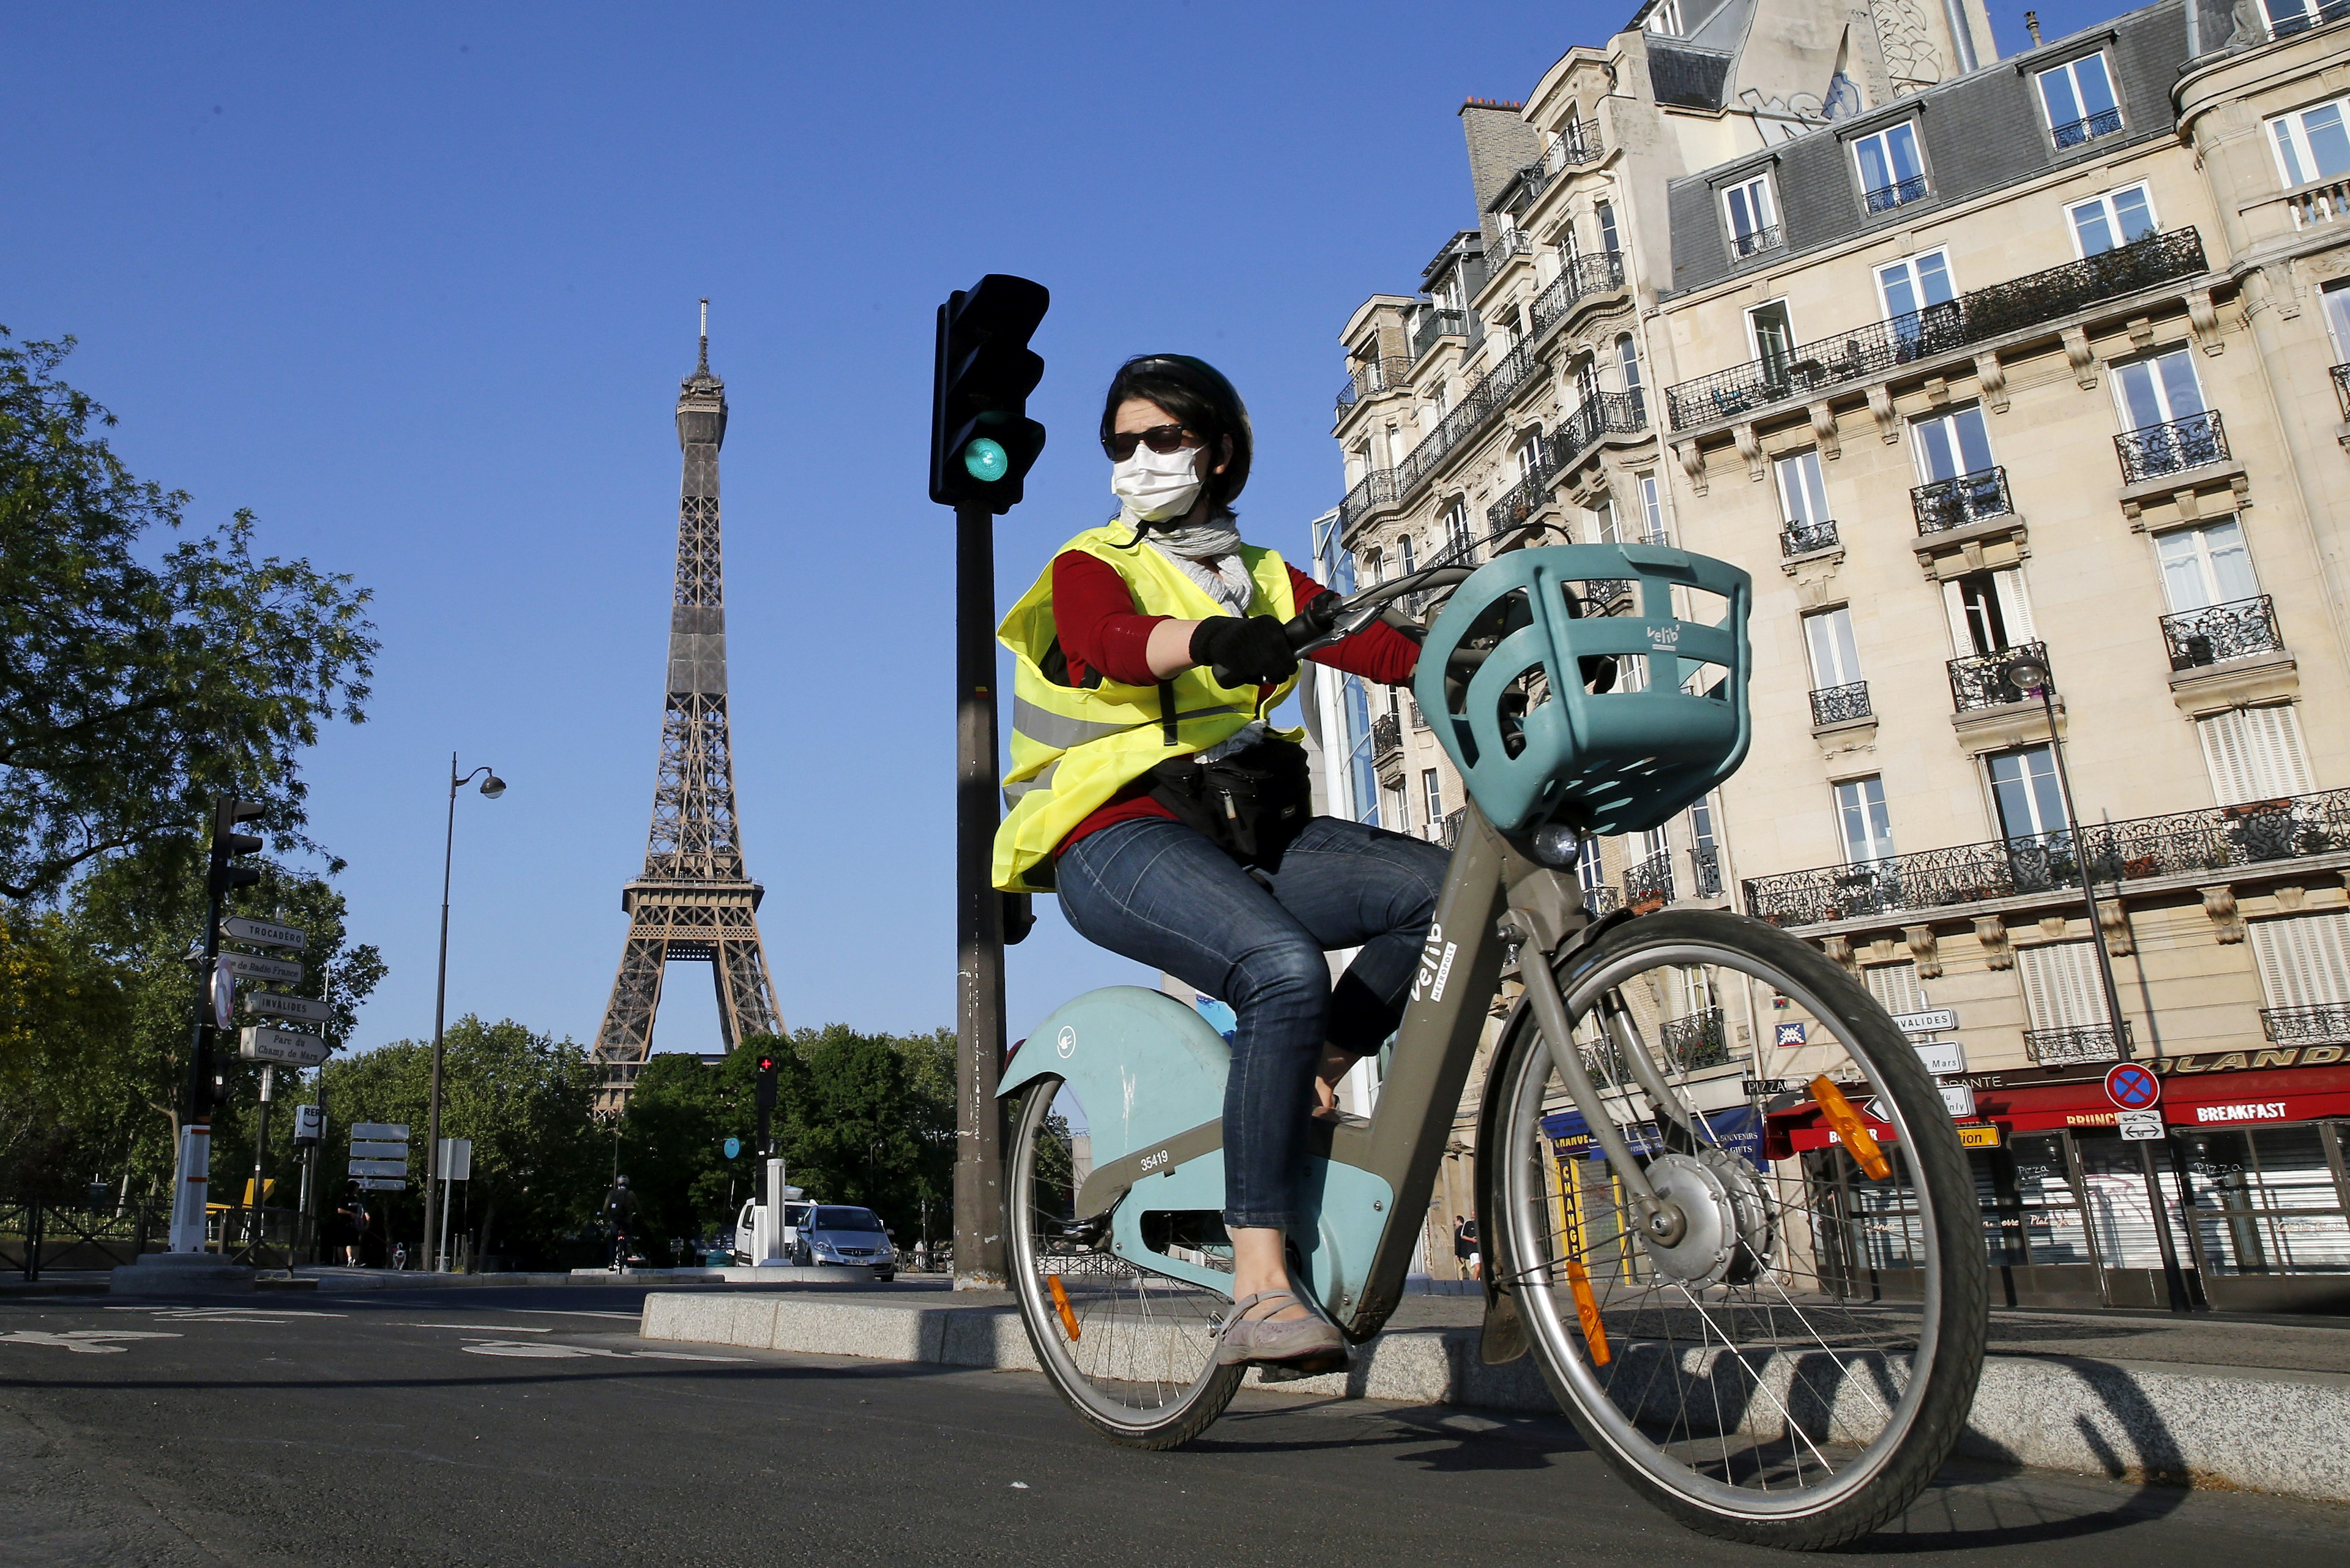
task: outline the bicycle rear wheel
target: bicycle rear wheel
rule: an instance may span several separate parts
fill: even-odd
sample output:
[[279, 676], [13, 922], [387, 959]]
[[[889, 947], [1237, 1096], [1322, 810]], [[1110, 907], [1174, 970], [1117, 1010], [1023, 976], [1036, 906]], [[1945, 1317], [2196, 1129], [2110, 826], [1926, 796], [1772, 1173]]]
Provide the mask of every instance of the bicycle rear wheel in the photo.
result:
[[[1101, 1435], [1123, 1446], [1159, 1449], [1188, 1442], [1222, 1413], [1241, 1383], [1246, 1367], [1217, 1366], [1216, 1327], [1230, 1295], [1139, 1269], [1110, 1251], [1110, 1213], [1076, 1215], [1079, 1153], [1070, 1117], [1082, 1121], [1093, 1108], [1078, 1105], [1062, 1079], [1036, 1079], [1019, 1106], [1006, 1161], [1009, 1268], [1021, 1317], [1041, 1368], [1065, 1400]], [[1205, 1236], [1194, 1255], [1206, 1266], [1230, 1268], [1228, 1251]]]
[[1502, 1282], [1514, 1292], [1544, 1376], [1584, 1436], [1630, 1483], [1686, 1525], [1713, 1535], [1800, 1551], [1842, 1545], [1891, 1520], [1917, 1497], [1951, 1451], [1971, 1403], [1987, 1330], [1987, 1273], [1972, 1184], [1946, 1106], [1914, 1050], [1867, 992], [1818, 952], [1766, 925], [1730, 914], [1664, 911], [1622, 924], [1555, 969], [1577, 1052], [1632, 1159], [1677, 1215], [1659, 1236], [1572, 1103], [1531, 1009], [1522, 1006], [1504, 1033], [1487, 1100], [1486, 1195]]

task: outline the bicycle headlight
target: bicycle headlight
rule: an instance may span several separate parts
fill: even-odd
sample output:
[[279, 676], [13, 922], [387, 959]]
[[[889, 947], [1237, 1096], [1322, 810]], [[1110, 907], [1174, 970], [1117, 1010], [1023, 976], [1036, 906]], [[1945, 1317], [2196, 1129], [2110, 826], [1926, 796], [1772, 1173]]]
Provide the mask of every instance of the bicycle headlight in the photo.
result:
[[1580, 834], [1574, 828], [1565, 825], [1554, 823], [1538, 827], [1532, 836], [1532, 847], [1535, 857], [1555, 868], [1570, 868], [1576, 864], [1580, 857], [1582, 841]]

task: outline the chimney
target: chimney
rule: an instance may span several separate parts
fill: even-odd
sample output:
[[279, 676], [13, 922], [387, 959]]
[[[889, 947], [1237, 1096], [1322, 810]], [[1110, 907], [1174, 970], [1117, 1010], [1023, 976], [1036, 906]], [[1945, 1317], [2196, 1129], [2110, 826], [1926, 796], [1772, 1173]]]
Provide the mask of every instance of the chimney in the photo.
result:
[[2040, 47], [2043, 42], [2036, 10], [2025, 10], [2024, 15], [2024, 23], [2033, 47]]

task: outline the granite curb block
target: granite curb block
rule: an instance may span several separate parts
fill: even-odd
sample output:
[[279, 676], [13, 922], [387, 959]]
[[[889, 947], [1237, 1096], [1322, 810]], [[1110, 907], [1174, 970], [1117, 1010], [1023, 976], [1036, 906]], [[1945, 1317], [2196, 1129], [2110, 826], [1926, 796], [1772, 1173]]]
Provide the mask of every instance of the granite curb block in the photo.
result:
[[[1989, 1359], [1960, 1451], [1975, 1458], [2158, 1483], [2242, 1489], [2333, 1501], [2350, 1500], [2350, 1375], [2056, 1356], [2000, 1355]], [[647, 1295], [640, 1330], [643, 1337], [961, 1367], [1034, 1371], [1035, 1358], [1014, 1308], [883, 1304], [784, 1296], [653, 1294]], [[1531, 1357], [1495, 1368], [1480, 1361], [1474, 1327], [1393, 1329], [1360, 1350], [1348, 1372], [1271, 1386], [1276, 1392], [1555, 1414], [1557, 1407]]]

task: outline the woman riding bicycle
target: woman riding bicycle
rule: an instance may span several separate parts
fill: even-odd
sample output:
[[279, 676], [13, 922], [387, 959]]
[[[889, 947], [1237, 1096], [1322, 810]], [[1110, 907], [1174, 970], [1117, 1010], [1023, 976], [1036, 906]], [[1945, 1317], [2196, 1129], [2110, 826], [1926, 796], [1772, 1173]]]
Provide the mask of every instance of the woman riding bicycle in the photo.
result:
[[[1152, 354], [1127, 361], [1110, 383], [1100, 427], [1120, 514], [1072, 538], [1004, 620], [999, 637], [1018, 657], [1010, 813], [995, 841], [995, 880], [1006, 891], [1056, 891], [1069, 924], [1096, 944], [1170, 973], [1231, 1005], [1237, 1018], [1223, 1114], [1226, 1228], [1233, 1243], [1233, 1304], [1218, 1347], [1221, 1363], [1314, 1359], [1342, 1349], [1343, 1336], [1292, 1290], [1284, 1235], [1301, 1218], [1297, 1201], [1308, 1114], [1335, 1115], [1336, 1080], [1394, 1031], [1447, 869], [1448, 852], [1427, 841], [1313, 814], [1301, 732], [1270, 728], [1267, 716], [1295, 687], [1299, 662], [1284, 624], [1327, 591], [1272, 551], [1243, 544], [1231, 506], [1249, 476], [1253, 436], [1244, 406], [1226, 378], [1196, 358]], [[1411, 678], [1419, 645], [1377, 622], [1312, 659], [1391, 685]], [[1334, 985], [1326, 952], [1360, 949]]]

